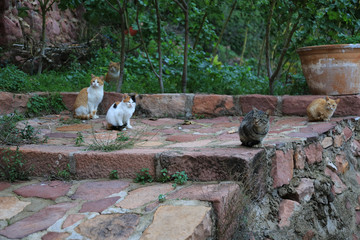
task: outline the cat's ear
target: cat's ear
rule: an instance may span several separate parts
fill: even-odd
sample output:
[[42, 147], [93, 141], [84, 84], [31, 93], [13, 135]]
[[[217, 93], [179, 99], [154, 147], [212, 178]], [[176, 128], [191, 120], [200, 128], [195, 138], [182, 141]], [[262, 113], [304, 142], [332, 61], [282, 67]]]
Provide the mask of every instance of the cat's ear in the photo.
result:
[[93, 74], [91, 74], [91, 78], [94, 78], [96, 76]]
[[269, 117], [271, 113], [271, 110], [269, 109], [266, 111], [266, 115]]
[[326, 97], [326, 101], [329, 101], [330, 99], [327, 95]]
[[340, 101], [340, 99], [337, 99], [336, 101], [337, 105]]
[[136, 95], [131, 95], [131, 100], [132, 98], [133, 102], [136, 102]]
[[252, 108], [254, 112], [260, 111], [257, 109], [257, 108], [253, 106]]
[[113, 108], [116, 109], [117, 108], [117, 104], [116, 101], [113, 105]]
[[100, 79], [104, 81], [104, 76], [100, 76]]

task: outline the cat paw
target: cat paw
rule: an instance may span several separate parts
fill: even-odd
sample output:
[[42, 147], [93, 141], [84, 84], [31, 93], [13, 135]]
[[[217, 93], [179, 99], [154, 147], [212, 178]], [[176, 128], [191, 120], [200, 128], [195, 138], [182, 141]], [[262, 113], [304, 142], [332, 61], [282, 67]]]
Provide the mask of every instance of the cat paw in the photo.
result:
[[133, 127], [131, 125], [127, 125], [127, 128], [132, 129]]
[[94, 119], [98, 119], [100, 117], [98, 115], [94, 115], [93, 118]]

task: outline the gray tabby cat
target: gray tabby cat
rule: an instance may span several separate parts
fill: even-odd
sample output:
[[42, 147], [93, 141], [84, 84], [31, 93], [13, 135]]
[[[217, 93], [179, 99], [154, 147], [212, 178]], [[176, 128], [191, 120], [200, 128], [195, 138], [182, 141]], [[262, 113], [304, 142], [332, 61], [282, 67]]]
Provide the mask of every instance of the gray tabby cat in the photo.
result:
[[267, 134], [269, 130], [270, 124], [269, 120], [270, 110], [268, 110], [264, 112], [253, 107], [253, 110], [247, 113], [244, 118], [240, 125], [239, 130], [240, 141], [242, 142], [242, 145], [246, 146], [251, 147], [255, 145], [259, 145], [261, 146], [263, 140]]

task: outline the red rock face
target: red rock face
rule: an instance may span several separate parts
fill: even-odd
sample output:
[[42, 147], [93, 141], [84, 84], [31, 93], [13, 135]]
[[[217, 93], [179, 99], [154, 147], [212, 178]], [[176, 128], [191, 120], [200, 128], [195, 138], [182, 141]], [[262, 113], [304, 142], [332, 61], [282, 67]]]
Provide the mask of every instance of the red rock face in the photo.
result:
[[[2, 36], [0, 39], [0, 45], [10, 45], [16, 42], [21, 42], [26, 35], [31, 35], [35, 42], [39, 42], [41, 34], [42, 21], [41, 16], [37, 11], [39, 8], [38, 0], [31, 3], [24, 0], [16, 1], [16, 6], [14, 1], [4, 0], [1, 4], [0, 9], [3, 9], [0, 13], [0, 35]], [[79, 9], [75, 11], [65, 10], [67, 11], [60, 11], [56, 2], [52, 7], [52, 11], [48, 12], [46, 22], [47, 37], [50, 44], [59, 43], [75, 42], [80, 32], [80, 28], [84, 25], [84, 21], [82, 20], [83, 10]], [[18, 13], [19, 15], [18, 6], [24, 7], [28, 7], [27, 16], [19, 19]], [[23, 27], [23, 32], [21, 29], [21, 24]]]

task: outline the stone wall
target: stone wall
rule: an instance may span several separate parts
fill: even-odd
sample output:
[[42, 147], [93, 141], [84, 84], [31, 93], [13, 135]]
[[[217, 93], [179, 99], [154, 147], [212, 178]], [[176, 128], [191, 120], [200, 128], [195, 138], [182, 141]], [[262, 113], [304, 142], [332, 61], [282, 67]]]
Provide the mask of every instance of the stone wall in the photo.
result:
[[[13, 44], [14, 43], [23, 43], [25, 38], [32, 41], [37, 44], [40, 40], [42, 23], [41, 15], [35, 10], [39, 9], [39, 4], [37, 0], [33, 1], [20, 0], [16, 1], [5, 0], [0, 3], [0, 45], [4, 46]], [[76, 42], [83, 26], [82, 18], [84, 11], [83, 7], [75, 10], [60, 11], [56, 2], [54, 3], [51, 11], [48, 12], [46, 23], [46, 27], [48, 43], [49, 44], [67, 43]], [[23, 7], [28, 7], [27, 16], [23, 17], [19, 17], [19, 9]]]
[[[250, 95], [240, 95], [236, 96], [208, 94], [141, 94], [136, 97], [137, 105], [135, 115], [143, 117], [170, 117], [175, 118], [233, 116], [239, 116], [244, 115], [254, 107], [264, 111], [270, 109], [273, 116], [306, 116], [306, 108], [315, 98], [324, 97], [311, 95], [305, 96], [280, 96], [260, 95], [256, 94]], [[47, 94], [43, 93], [17, 94], [4, 92], [0, 92], [0, 101], [5, 103], [0, 106], [0, 114], [6, 114], [14, 112], [16, 110], [21, 113], [26, 111], [26, 104], [29, 98], [35, 94]], [[347, 95], [335, 97], [341, 99], [339, 104], [333, 116], [356, 116], [360, 115], [360, 95]], [[122, 94], [113, 92], [105, 92], [103, 100], [99, 107], [99, 113], [104, 115], [109, 107], [115, 102], [122, 99]], [[61, 92], [66, 107], [71, 110], [76, 98], [77, 93], [73, 92]]]

